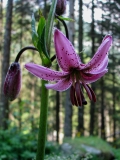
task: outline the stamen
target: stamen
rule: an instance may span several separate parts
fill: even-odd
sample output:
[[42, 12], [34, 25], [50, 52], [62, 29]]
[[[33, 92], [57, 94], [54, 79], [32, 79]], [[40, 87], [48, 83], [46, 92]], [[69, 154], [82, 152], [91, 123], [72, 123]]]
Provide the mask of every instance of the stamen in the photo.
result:
[[77, 101], [75, 95], [75, 89], [73, 85], [72, 85], [70, 89], [70, 97], [72, 105], [76, 105], [77, 107]]
[[88, 84], [83, 83], [82, 84], [84, 87], [87, 93], [90, 100], [93, 100], [92, 93], [91, 95], [91, 91], [87, 85]]
[[91, 87], [87, 85], [92, 95], [92, 99], [95, 103], [96, 101], [96, 97], [94, 92]]
[[75, 84], [75, 89], [76, 97], [78, 105], [78, 106], [82, 106], [82, 101], [81, 92], [80, 85], [77, 81]]

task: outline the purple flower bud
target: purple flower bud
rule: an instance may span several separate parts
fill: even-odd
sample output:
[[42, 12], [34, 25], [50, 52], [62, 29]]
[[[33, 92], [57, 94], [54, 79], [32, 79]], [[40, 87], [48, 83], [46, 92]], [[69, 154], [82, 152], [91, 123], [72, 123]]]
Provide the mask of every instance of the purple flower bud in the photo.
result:
[[5, 96], [7, 96], [10, 101], [14, 100], [18, 95], [20, 91], [21, 85], [21, 70], [20, 66], [18, 62], [15, 62], [11, 64], [9, 68], [5, 79], [3, 91]]
[[56, 10], [56, 14], [59, 15], [65, 14], [64, 13], [66, 9], [66, 0], [57, 0]]

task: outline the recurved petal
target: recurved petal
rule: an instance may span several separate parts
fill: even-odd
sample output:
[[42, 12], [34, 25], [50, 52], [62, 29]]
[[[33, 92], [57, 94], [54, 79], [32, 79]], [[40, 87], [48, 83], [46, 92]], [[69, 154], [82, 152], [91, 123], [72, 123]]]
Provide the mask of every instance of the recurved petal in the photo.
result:
[[107, 54], [104, 60], [104, 61], [101, 62], [98, 66], [99, 67], [95, 67], [88, 69], [84, 70], [84, 73], [97, 74], [101, 73], [101, 72], [107, 68], [108, 64], [108, 57]]
[[67, 75], [67, 73], [63, 72], [55, 71], [46, 67], [42, 66], [32, 63], [27, 63], [26, 65], [25, 63], [25, 68], [31, 73], [37, 77], [43, 79], [43, 80], [54, 81], [58, 81], [63, 78], [63, 76]]
[[46, 84], [46, 88], [48, 89], [52, 89], [58, 91], [64, 91], [68, 89], [72, 84], [72, 80], [70, 79], [63, 79], [54, 84]]
[[100, 73], [99, 74], [95, 74], [83, 73], [82, 71], [81, 75], [83, 79], [84, 83], [88, 84], [91, 83], [92, 83], [96, 81], [102, 77], [103, 75], [104, 77], [105, 72], [106, 74], [108, 70], [106, 69], [104, 70]]
[[56, 53], [57, 58], [59, 65], [63, 71], [64, 71], [68, 72], [71, 68], [75, 68], [79, 67], [80, 63], [81, 65], [81, 61], [80, 59], [76, 53], [73, 46], [70, 41], [66, 38], [64, 34], [57, 29], [55, 29], [54, 34], [54, 42]]
[[[107, 55], [109, 50], [112, 43], [112, 36], [108, 35], [103, 39], [103, 40], [100, 46], [97, 51], [93, 57], [86, 65], [81, 67], [81, 70], [88, 69], [90, 69], [100, 67], [100, 66], [102, 63], [103, 62], [105, 63], [108, 62], [104, 59], [106, 59], [106, 56], [109, 56]], [[104, 60], [106, 61], [104, 62], [104, 61]]]

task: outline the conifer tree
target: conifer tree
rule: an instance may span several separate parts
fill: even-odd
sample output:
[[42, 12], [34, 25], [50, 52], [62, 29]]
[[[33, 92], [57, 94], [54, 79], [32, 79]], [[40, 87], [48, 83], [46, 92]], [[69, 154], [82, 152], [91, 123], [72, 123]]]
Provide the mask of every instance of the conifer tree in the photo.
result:
[[[10, 57], [10, 52], [11, 38], [11, 34], [12, 18], [12, 12], [13, 4], [13, 0], [9, 0], [7, 6], [6, 17], [5, 32], [4, 37], [3, 52], [2, 70], [2, 82], [1, 87], [3, 90], [4, 81], [9, 67]], [[5, 129], [9, 128], [8, 127], [9, 110], [9, 105], [8, 100], [4, 95], [2, 91], [1, 93], [1, 98], [0, 113], [0, 119], [1, 119], [0, 123], [0, 127], [1, 127]]]

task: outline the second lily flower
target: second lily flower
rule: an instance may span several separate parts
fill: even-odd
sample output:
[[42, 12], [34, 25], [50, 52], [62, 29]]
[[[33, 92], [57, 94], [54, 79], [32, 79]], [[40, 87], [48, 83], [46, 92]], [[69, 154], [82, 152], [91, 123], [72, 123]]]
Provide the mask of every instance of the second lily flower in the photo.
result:
[[78, 55], [75, 51], [73, 46], [71, 43], [65, 36], [62, 32], [57, 29], [55, 29], [54, 34], [54, 45], [55, 47], [57, 60], [59, 65], [62, 70], [63, 71], [56, 71], [33, 63], [29, 63], [25, 64], [25, 68], [31, 73], [36, 76], [44, 80], [53, 81], [58, 82], [54, 84], [47, 84], [46, 87], [48, 89], [53, 89], [57, 91], [64, 91], [71, 87], [70, 92], [70, 96], [72, 104], [77, 106], [81, 106], [87, 104], [82, 91], [82, 86], [83, 86], [87, 93], [90, 99], [91, 100], [96, 101], [96, 99], [95, 95], [93, 91], [88, 84], [89, 84], [96, 81], [102, 77], [108, 71], [107, 67], [108, 63], [108, 52], [112, 43], [112, 38], [109, 34], [104, 38], [100, 46], [97, 51], [93, 57], [87, 64], [83, 64], [80, 59]]

